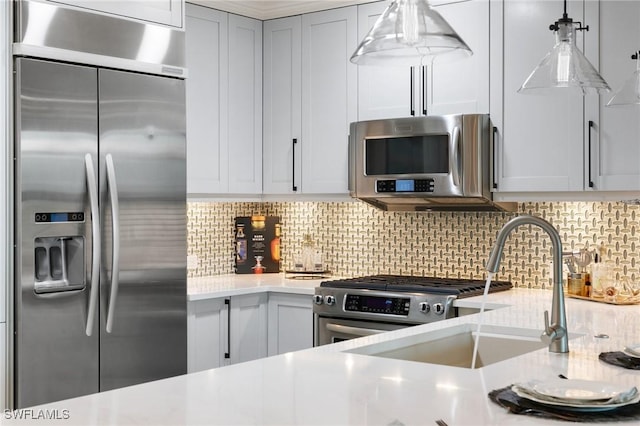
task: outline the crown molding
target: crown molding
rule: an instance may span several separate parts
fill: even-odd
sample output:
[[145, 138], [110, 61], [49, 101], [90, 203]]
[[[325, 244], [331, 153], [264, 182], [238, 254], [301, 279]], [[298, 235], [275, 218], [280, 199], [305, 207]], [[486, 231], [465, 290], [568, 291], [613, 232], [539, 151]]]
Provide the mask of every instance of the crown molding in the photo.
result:
[[195, 4], [228, 12], [257, 19], [264, 20], [272, 19], [329, 9], [371, 2], [371, 0], [289, 0], [285, 1], [275, 0], [189, 0], [189, 2]]

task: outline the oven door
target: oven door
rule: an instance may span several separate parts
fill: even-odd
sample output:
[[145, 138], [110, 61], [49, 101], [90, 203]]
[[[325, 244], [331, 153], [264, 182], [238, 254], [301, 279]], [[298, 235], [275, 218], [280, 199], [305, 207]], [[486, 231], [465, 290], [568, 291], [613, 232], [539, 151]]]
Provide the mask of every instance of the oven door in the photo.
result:
[[412, 324], [400, 324], [344, 319], [340, 318], [322, 317], [317, 317], [314, 338], [314, 346], [318, 346], [371, 335], [377, 334], [410, 326]]

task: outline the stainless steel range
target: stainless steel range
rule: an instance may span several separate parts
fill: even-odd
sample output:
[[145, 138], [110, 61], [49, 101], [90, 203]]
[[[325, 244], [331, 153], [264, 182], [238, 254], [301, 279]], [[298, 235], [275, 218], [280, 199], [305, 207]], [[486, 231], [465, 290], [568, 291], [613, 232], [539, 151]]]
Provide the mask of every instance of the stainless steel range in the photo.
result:
[[[457, 312], [453, 305], [455, 299], [481, 295], [484, 293], [485, 281], [475, 280], [395, 275], [374, 275], [358, 278], [340, 280], [324, 281], [315, 290], [314, 299], [314, 346], [322, 345], [397, 329], [457, 317]], [[502, 281], [492, 281], [489, 292], [509, 290], [512, 286], [510, 282]]]

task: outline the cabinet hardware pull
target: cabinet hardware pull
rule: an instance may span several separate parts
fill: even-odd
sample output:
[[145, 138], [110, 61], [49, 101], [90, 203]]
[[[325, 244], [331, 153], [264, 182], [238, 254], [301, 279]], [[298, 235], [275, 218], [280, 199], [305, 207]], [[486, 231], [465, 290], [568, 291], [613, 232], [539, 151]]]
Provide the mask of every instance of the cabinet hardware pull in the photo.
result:
[[297, 142], [297, 138], [293, 138], [292, 143], [292, 191], [296, 192], [298, 189], [297, 190], [297, 185], [295, 183], [295, 161], [296, 163], [295, 156], [295, 149]]
[[231, 320], [230, 303], [230, 299], [226, 298], [224, 302], [227, 307], [227, 320], [228, 318], [227, 325], [227, 350], [224, 355], [225, 360], [230, 358], [230, 347], [231, 339], [230, 337], [231, 333], [231, 329], [230, 324]]
[[422, 114], [426, 116], [427, 114], [427, 79], [426, 66], [422, 66], [422, 76], [423, 92], [422, 107], [423, 111]]
[[411, 116], [415, 116], [414, 101], [414, 66], [410, 67], [410, 112]]
[[592, 142], [592, 130], [594, 126], [594, 121], [590, 120], [589, 119], [588, 126], [589, 126], [588, 133], [588, 185], [590, 188], [594, 188], [594, 183], [592, 180], [592, 168], [591, 164], [592, 156], [591, 158]]
[[492, 163], [491, 167], [492, 173], [492, 187], [497, 190], [498, 186], [496, 173], [497, 165], [497, 157], [496, 140], [496, 136], [498, 131], [497, 127], [493, 126], [492, 143]]

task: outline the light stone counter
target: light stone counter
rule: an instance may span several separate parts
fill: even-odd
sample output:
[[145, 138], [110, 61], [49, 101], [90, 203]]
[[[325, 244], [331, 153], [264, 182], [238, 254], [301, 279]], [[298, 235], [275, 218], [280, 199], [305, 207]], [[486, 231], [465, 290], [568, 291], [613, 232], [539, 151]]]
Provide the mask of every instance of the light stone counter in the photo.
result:
[[216, 297], [228, 297], [238, 295], [262, 292], [278, 292], [313, 295], [315, 287], [319, 286], [322, 281], [337, 279], [333, 277], [321, 279], [295, 279], [285, 278], [285, 273], [271, 274], [234, 274], [189, 278], [187, 286], [188, 300], [191, 301]]
[[[555, 378], [560, 373], [570, 378], [603, 380], [640, 387], [640, 371], [633, 371], [607, 365], [597, 360], [600, 352], [620, 349], [624, 345], [640, 341], [640, 306], [614, 306], [573, 299], [566, 299], [570, 332], [583, 335], [570, 341], [570, 354], [553, 354], [544, 349], [475, 370], [346, 353], [347, 350], [378, 342], [391, 342], [402, 337], [419, 342], [423, 332], [475, 321], [477, 314], [301, 351], [41, 406], [34, 409], [34, 415], [41, 410], [67, 410], [69, 420], [55, 422], [64, 425], [197, 425], [265, 424], [361, 425], [435, 425], [435, 419], [444, 419], [450, 426], [562, 424], [558, 422], [510, 414], [490, 401], [486, 395], [492, 390], [520, 381]], [[489, 295], [491, 307], [509, 306], [485, 312], [483, 316], [486, 324], [543, 329], [543, 310], [551, 308], [551, 291], [515, 289]], [[478, 307], [481, 300], [477, 298], [463, 300], [465, 307]], [[5, 419], [0, 424], [28, 424]], [[608, 340], [593, 337], [602, 333], [609, 335]]]

